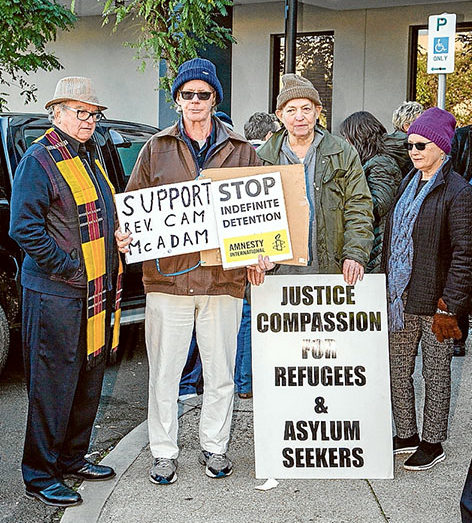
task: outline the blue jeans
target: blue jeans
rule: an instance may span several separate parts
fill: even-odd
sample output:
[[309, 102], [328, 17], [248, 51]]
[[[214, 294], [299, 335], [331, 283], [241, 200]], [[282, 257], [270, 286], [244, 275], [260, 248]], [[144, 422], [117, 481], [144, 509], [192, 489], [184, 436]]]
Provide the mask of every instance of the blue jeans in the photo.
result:
[[242, 393], [252, 392], [252, 373], [251, 350], [251, 307], [245, 298], [243, 304], [243, 309], [241, 323], [238, 335], [237, 344], [236, 364], [235, 369], [235, 383], [237, 392]]

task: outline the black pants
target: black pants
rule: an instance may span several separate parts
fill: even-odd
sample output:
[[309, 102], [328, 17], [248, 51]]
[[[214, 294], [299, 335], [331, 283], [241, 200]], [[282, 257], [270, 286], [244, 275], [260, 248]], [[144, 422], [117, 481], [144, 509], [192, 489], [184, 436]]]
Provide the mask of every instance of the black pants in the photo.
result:
[[88, 449], [91, 432], [99, 402], [105, 365], [105, 360], [90, 370], [86, 370], [86, 331], [85, 298], [67, 298], [40, 293], [24, 288], [23, 297], [23, 348], [29, 404], [22, 468], [23, 478], [27, 487], [42, 489], [62, 479], [63, 470], [76, 470], [81, 467]]
[[467, 314], [459, 316], [458, 317], [457, 319], [459, 328], [461, 330], [462, 336], [461, 340], [460, 341], [465, 343], [468, 337], [469, 327], [469, 316], [470, 315]]
[[471, 461], [468, 472], [462, 495], [460, 502], [460, 506], [462, 519], [462, 523], [472, 523], [472, 461]]

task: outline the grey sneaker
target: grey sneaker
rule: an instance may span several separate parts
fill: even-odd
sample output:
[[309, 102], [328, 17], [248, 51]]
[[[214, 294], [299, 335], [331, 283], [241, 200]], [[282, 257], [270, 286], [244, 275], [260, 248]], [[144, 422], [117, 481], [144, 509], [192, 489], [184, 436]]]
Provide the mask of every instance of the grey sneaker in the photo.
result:
[[176, 468], [177, 470], [177, 459], [163, 458], [158, 457], [154, 459], [153, 465], [151, 469], [149, 478], [152, 483], [159, 484], [169, 484], [174, 483], [177, 479]]
[[226, 455], [227, 454], [217, 454], [202, 450], [200, 455], [199, 460], [201, 464], [207, 466], [205, 471], [206, 475], [212, 478], [220, 478], [225, 477], [231, 475], [233, 471], [232, 467], [232, 463]]

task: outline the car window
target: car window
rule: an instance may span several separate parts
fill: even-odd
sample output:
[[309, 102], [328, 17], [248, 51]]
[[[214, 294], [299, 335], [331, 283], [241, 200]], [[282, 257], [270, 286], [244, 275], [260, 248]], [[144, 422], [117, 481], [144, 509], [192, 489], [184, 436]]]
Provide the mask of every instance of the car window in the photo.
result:
[[41, 136], [45, 132], [46, 128], [44, 127], [23, 126], [19, 126], [15, 129], [14, 136], [14, 144], [17, 152], [21, 157], [26, 150], [30, 147], [34, 140]]
[[26, 149], [30, 147], [34, 140], [36, 139], [43, 134], [44, 134], [45, 130], [44, 128], [25, 128], [24, 131], [24, 135], [23, 137], [26, 143]]
[[154, 133], [141, 129], [130, 129], [117, 128], [108, 130], [109, 131], [116, 148], [122, 164], [126, 182], [128, 181], [140, 151], [143, 146]]

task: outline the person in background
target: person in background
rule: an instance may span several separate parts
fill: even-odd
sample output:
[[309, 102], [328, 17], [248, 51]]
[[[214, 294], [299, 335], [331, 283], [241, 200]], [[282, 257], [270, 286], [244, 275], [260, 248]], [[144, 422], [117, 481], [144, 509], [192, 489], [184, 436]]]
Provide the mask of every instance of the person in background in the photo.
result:
[[195, 329], [193, 332], [185, 365], [181, 375], [181, 379], [179, 385], [179, 401], [185, 401], [203, 393], [203, 377], [201, 360], [196, 339]]
[[[62, 507], [77, 505], [82, 501], [81, 495], [64, 483], [63, 478], [69, 476], [84, 480], [107, 480], [116, 474], [111, 467], [93, 464], [86, 459], [93, 425], [99, 403], [108, 347], [117, 350], [120, 309], [121, 264], [114, 240], [115, 216], [113, 189], [99, 161], [92, 135], [106, 108], [98, 99], [91, 79], [82, 77], [68, 77], [59, 80], [54, 96], [46, 105], [52, 127], [27, 150], [17, 168], [13, 183], [11, 206], [10, 235], [24, 251], [21, 280], [23, 288], [23, 354], [29, 405], [22, 468], [27, 497], [38, 499], [47, 505]], [[111, 312], [115, 310], [115, 328], [111, 342]]]
[[380, 271], [384, 229], [387, 215], [393, 203], [402, 178], [400, 169], [396, 161], [388, 155], [385, 143], [386, 129], [378, 119], [370, 113], [365, 111], [361, 111], [352, 114], [340, 124], [340, 134], [350, 143], [354, 146], [359, 154], [370, 191], [372, 195], [374, 218], [374, 243], [366, 271], [375, 273]]
[[386, 135], [385, 140], [385, 144], [389, 155], [393, 157], [397, 162], [401, 170], [403, 177], [411, 171], [413, 165], [407, 151], [404, 147], [404, 143], [407, 138], [407, 134], [409, 127], [424, 110], [423, 106], [419, 102], [413, 101], [405, 101], [393, 112], [392, 123], [395, 130], [392, 134]]
[[[238, 338], [235, 373], [235, 384], [238, 395], [242, 399], [248, 399], [252, 398], [252, 365], [251, 334], [250, 286], [248, 284], [243, 302], [243, 307], [242, 318]], [[264, 112], [255, 112], [244, 125], [244, 131], [245, 137], [256, 149], [272, 136], [280, 127], [275, 116]]]
[[[234, 371], [237, 337], [241, 319], [242, 301], [247, 279], [254, 284], [262, 284], [265, 270], [273, 267], [272, 263], [260, 256], [259, 265], [245, 269], [224, 270], [221, 266], [208, 267], [200, 265], [200, 252], [145, 261], [143, 265], [143, 279], [146, 296], [145, 326], [146, 332], [146, 346], [149, 362], [149, 393], [148, 422], [151, 452], [154, 458], [149, 477], [151, 482], [161, 485], [176, 482], [177, 476], [178, 440], [178, 414], [177, 403], [181, 374], [186, 361], [194, 328], [202, 362], [204, 388], [199, 431], [201, 450], [199, 459], [208, 477], [221, 478], [232, 474], [233, 465], [226, 453], [228, 448], [234, 400]], [[242, 137], [234, 133], [213, 114], [223, 98], [223, 91], [213, 63], [207, 59], [195, 58], [181, 64], [172, 86], [172, 96], [181, 113], [179, 121], [174, 125], [154, 135], [141, 150], [127, 186], [127, 191], [196, 179], [204, 168], [246, 167], [260, 164], [253, 147]], [[131, 242], [130, 234], [116, 230], [116, 238], [120, 250], [126, 253]]]
[[[448, 112], [433, 106], [418, 117], [409, 128], [407, 147], [415, 168], [403, 180], [394, 206], [389, 214], [385, 231], [382, 267], [387, 276], [387, 285], [392, 403], [396, 434], [393, 439], [394, 454], [413, 453], [404, 463], [404, 469], [419, 471], [428, 469], [446, 458], [441, 442], [446, 441], [451, 390], [451, 361], [453, 350], [452, 338], [458, 339], [462, 336], [456, 319], [468, 309], [472, 288], [472, 188], [461, 176], [454, 172], [449, 154], [455, 127], [455, 118]], [[421, 339], [425, 392], [422, 437], [420, 441], [417, 427], [413, 375], [418, 346]]]
[[216, 117], [226, 125], [226, 127], [232, 131], [234, 131], [234, 125], [232, 120], [231, 117], [224, 112], [222, 111], [216, 111], [215, 113], [215, 117]]
[[275, 115], [263, 112], [255, 112], [244, 125], [244, 132], [245, 138], [257, 148], [264, 143], [276, 132], [280, 129], [280, 126]]
[[309, 258], [307, 266], [294, 266], [279, 264], [274, 270], [276, 274], [305, 274], [342, 273], [346, 282], [351, 285], [362, 279], [371, 254], [373, 242], [373, 222], [372, 199], [359, 157], [354, 147], [341, 138], [334, 136], [316, 123], [323, 108], [318, 92], [310, 81], [298, 75], [291, 73], [282, 76], [282, 87], [277, 99], [277, 116], [284, 127], [273, 135], [266, 143], [257, 149], [258, 157], [267, 165], [303, 164], [305, 170], [306, 190], [310, 212], [308, 251]]
[[[456, 129], [452, 143], [451, 154], [454, 170], [470, 183], [472, 180], [472, 125], [467, 126]], [[462, 333], [462, 339], [454, 341], [454, 356], [460, 357], [465, 356], [465, 349], [469, 331], [469, 313], [459, 316], [458, 323]]]
[[[252, 397], [251, 372], [250, 331], [250, 308], [248, 309], [248, 303], [245, 295], [243, 303], [243, 308], [240, 328], [238, 333], [235, 372], [234, 380], [239, 397], [244, 398]], [[190, 345], [189, 352], [186, 364], [182, 373], [179, 390], [179, 399], [184, 400], [203, 393], [203, 380], [201, 359], [199, 354], [198, 347], [196, 340], [196, 334], [194, 331]], [[216, 111], [215, 116], [225, 124], [228, 129], [233, 130], [234, 126], [232, 119], [223, 111]], [[246, 288], [246, 294], [250, 293], [250, 283]], [[249, 356], [247, 349], [247, 343], [249, 343]]]
[[472, 124], [456, 129], [452, 143], [451, 154], [454, 170], [463, 177], [470, 183], [472, 176]]

